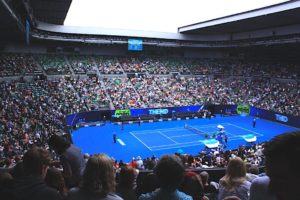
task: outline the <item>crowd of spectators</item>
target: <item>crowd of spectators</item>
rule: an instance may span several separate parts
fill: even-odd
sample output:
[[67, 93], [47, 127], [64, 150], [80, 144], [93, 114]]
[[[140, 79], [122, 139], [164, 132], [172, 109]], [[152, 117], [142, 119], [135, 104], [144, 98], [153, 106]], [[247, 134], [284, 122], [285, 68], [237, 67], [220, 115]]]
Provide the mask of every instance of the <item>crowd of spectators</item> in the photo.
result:
[[[295, 158], [299, 153], [299, 143], [300, 131], [280, 135], [261, 145], [255, 145], [248, 149], [241, 147], [237, 150], [225, 151], [221, 149], [206, 149], [197, 156], [188, 155], [176, 153], [172, 155], [164, 155], [160, 158], [153, 157], [142, 160], [139, 156], [128, 163], [118, 162], [104, 154], [98, 154], [84, 156], [77, 147], [71, 144], [61, 136], [53, 135], [45, 142], [46, 145], [41, 147], [37, 144], [31, 144], [26, 153], [19, 159], [14, 168], [7, 171], [0, 171], [0, 191], [1, 199], [20, 200], [34, 199], [60, 200], [64, 199], [75, 200], [88, 199], [123, 200], [142, 200], [167, 199], [190, 200], [226, 200], [230, 199], [245, 200], [296, 199], [299, 194], [297, 187], [299, 183], [299, 162]], [[215, 180], [210, 180], [211, 167], [225, 170], [223, 174]], [[268, 171], [262, 173], [258, 170], [262, 163]], [[59, 155], [59, 159], [50, 158], [54, 151]]]
[[34, 59], [31, 55], [21, 54], [1, 54], [0, 57], [0, 77], [25, 75], [36, 74], [41, 73], [42, 71], [38, 66]]
[[66, 60], [66, 58], [62, 55], [36, 55], [35, 59], [42, 67], [47, 74], [52, 75], [62, 75], [71, 74], [70, 66], [69, 65]]
[[75, 74], [85, 74], [91, 72], [95, 74], [97, 66], [101, 74], [114, 74], [133, 73], [146, 73], [158, 75], [161, 74], [169, 74], [172, 72], [176, 72], [185, 75], [189, 74], [200, 75], [214, 75], [231, 76], [252, 77], [269, 78], [290, 79], [297, 80], [300, 75], [298, 62], [292, 61], [286, 61], [282, 62], [270, 61], [261, 61], [230, 59], [195, 59], [164, 57], [137, 57], [115, 56], [99, 56], [63, 55], [48, 55], [14, 54], [2, 54], [0, 57], [1, 76], [6, 76], [21, 75], [22, 73], [29, 74], [41, 72], [39, 65], [45, 70], [48, 75], [59, 74], [71, 74], [70, 66], [72, 68]]
[[123, 68], [126, 73], [146, 73], [147, 71], [146, 66], [147, 68], [147, 61], [145, 59], [136, 57], [122, 57], [124, 58], [120, 58], [122, 68]]
[[[47, 140], [51, 134], [64, 132], [67, 128], [64, 122], [67, 114], [104, 108], [115, 109], [176, 106], [214, 104], [234, 104], [247, 103], [253, 106], [286, 114], [300, 116], [300, 84], [298, 80], [299, 74], [295, 64], [285, 65], [273, 65], [269, 63], [263, 66], [257, 63], [242, 63], [206, 60], [201, 62], [189, 61], [180, 61], [170, 58], [141, 58], [111, 57], [95, 58], [95, 62], [88, 57], [71, 57], [43, 55], [35, 56], [14, 54], [10, 55], [2, 54], [0, 58], [0, 76], [11, 76], [31, 74], [39, 71], [39, 64], [47, 74], [71, 74], [70, 66], [75, 73], [87, 73], [93, 71], [97, 65], [101, 74], [135, 73], [134, 77], [128, 78], [123, 77], [89, 78], [85, 77], [42, 80], [26, 81], [22, 79], [13, 81], [0, 81], [0, 167], [10, 168], [16, 165], [22, 158], [24, 152], [28, 151], [33, 144], [49, 149]], [[253, 166], [259, 166], [264, 160], [262, 153], [262, 147], [246, 150], [242, 148], [236, 151], [224, 151], [202, 152], [199, 156], [180, 155], [184, 168], [189, 169], [202, 169], [228, 166], [230, 160], [240, 157], [245, 163], [250, 164], [249, 171], [253, 172]], [[134, 159], [129, 164], [135, 171], [148, 169], [152, 170], [158, 161], [155, 157], [142, 159]], [[227, 181], [232, 175], [229, 170], [226, 178], [222, 179], [220, 188], [231, 191], [236, 182]], [[245, 189], [249, 190], [247, 181], [251, 182], [256, 176], [252, 173], [243, 173], [238, 176], [239, 181], [245, 183]], [[194, 174], [189, 174], [184, 179], [187, 184], [193, 183], [197, 184], [198, 176]], [[95, 162], [107, 161], [105, 156], [95, 157]], [[115, 167], [121, 170], [122, 162], [115, 161]], [[193, 192], [181, 187], [182, 191], [192, 196]], [[236, 159], [235, 166], [243, 168], [240, 161]], [[120, 186], [118, 186], [120, 193], [129, 190]], [[110, 194], [115, 189], [108, 189], [106, 195]], [[171, 76], [170, 72], [177, 72], [182, 73]], [[195, 76], [190, 73], [199, 74], [203, 76]], [[216, 183], [214, 189], [219, 189]], [[63, 188], [60, 192], [66, 194]], [[132, 184], [131, 189], [137, 186]], [[188, 74], [187, 77], [180, 74]], [[122, 171], [120, 179], [124, 175]], [[203, 192], [200, 196], [204, 198]], [[289, 80], [279, 80], [283, 78]], [[53, 154], [55, 159], [57, 154]], [[242, 200], [244, 196], [239, 196]], [[142, 198], [147, 199], [146, 195]]]
[[145, 107], [145, 106], [141, 100], [140, 102], [140, 96], [135, 89], [128, 78], [122, 78], [124, 79], [118, 78], [113, 78], [109, 79], [103, 79], [106, 90], [110, 97], [115, 109], [136, 108]]
[[98, 68], [101, 74], [123, 74], [123, 69], [120, 62], [122, 62], [116, 57], [111, 57], [95, 56], [95, 60], [98, 66]]
[[77, 91], [82, 103], [84, 103], [88, 108], [88, 110], [99, 110], [103, 108], [110, 109], [110, 101], [106, 94], [105, 90], [98, 79], [94, 78], [89, 78], [85, 79], [82, 79], [72, 80], [73, 85], [76, 91]]
[[84, 56], [74, 55], [72, 56], [68, 56], [67, 59], [69, 62], [74, 71], [75, 74], [79, 74], [94, 73], [97, 71], [96, 68], [96, 67], [91, 56]]
[[61, 133], [66, 130], [65, 119], [66, 114], [80, 112], [83, 107], [67, 80], [61, 79], [52, 81], [39, 80], [34, 82], [0, 82], [0, 108], [1, 112], [0, 127], [0, 142], [1, 166], [3, 166], [3, 161], [7, 167], [14, 164], [19, 158], [28, 148], [33, 143], [43, 144], [50, 133]]

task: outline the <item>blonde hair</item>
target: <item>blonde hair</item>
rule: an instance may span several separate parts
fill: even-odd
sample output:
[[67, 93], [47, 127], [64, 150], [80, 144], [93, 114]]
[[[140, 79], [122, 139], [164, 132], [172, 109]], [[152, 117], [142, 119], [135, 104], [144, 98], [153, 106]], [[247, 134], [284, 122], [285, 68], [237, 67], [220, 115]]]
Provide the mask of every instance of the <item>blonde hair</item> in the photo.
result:
[[228, 190], [232, 190], [237, 186], [241, 185], [246, 179], [246, 166], [244, 162], [241, 158], [237, 157], [234, 158], [229, 161], [229, 162], [227, 167], [225, 176], [220, 179], [220, 183]]

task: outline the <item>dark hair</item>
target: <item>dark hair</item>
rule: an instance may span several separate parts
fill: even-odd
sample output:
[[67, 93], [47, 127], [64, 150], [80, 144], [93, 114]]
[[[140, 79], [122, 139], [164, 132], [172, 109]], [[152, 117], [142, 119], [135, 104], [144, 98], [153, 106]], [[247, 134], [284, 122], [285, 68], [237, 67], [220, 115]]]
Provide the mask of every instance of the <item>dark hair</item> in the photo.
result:
[[159, 183], [157, 177], [154, 173], [150, 173], [148, 174], [147, 174], [143, 181], [143, 193], [146, 193], [151, 192], [158, 188], [159, 188]]
[[53, 148], [58, 154], [62, 154], [66, 149], [70, 147], [70, 142], [69, 142], [61, 136], [56, 135], [53, 135], [49, 138], [48, 142], [49, 146]]
[[259, 174], [259, 170], [258, 166], [254, 165], [253, 165], [249, 167], [248, 172], [252, 174], [258, 175]]
[[0, 188], [3, 188], [9, 184], [10, 184], [13, 179], [12, 175], [10, 173], [6, 172], [2, 172], [1, 174], [0, 172]]
[[67, 192], [68, 192], [63, 176], [59, 170], [53, 167], [48, 169], [47, 174], [45, 178], [45, 182], [48, 186], [53, 188], [59, 191], [62, 196], [67, 196]]
[[193, 198], [193, 200], [201, 200], [204, 195], [204, 190], [201, 178], [199, 175], [194, 172], [190, 171], [191, 172], [186, 172], [182, 183], [180, 187], [180, 190], [188, 195], [192, 196]]
[[37, 147], [33, 147], [24, 154], [23, 161], [23, 167], [25, 175], [42, 175], [42, 173], [43, 165], [44, 165], [48, 166], [50, 162], [50, 157], [48, 151], [44, 149]]
[[115, 190], [115, 170], [114, 172], [113, 162], [107, 155], [103, 154], [102, 154], [91, 156], [87, 163], [84, 173], [81, 185], [80, 184], [80, 189], [91, 194], [92, 195], [99, 197], [104, 197], [110, 192], [114, 192]]
[[133, 186], [135, 178], [135, 173], [134, 169], [130, 166], [123, 166], [121, 169], [119, 176], [119, 185], [123, 187], [130, 188], [130, 189], [134, 187]]
[[191, 165], [194, 163], [194, 157], [191, 155], [189, 155], [187, 159], [188, 164]]
[[265, 156], [266, 160], [266, 170], [272, 165], [272, 161], [275, 159], [282, 158], [284, 163], [285, 161], [287, 164], [293, 172], [296, 172], [295, 174], [299, 174], [300, 163], [297, 158], [299, 157], [300, 153], [300, 131], [295, 131], [283, 134], [282, 134], [275, 137], [265, 144], [263, 152]]
[[163, 156], [162, 156], [154, 170], [154, 173], [157, 175], [159, 183], [161, 188], [170, 190], [174, 190], [178, 188], [180, 185], [183, 179], [184, 175], [184, 168], [180, 158], [178, 156], [174, 155], [165, 155]]

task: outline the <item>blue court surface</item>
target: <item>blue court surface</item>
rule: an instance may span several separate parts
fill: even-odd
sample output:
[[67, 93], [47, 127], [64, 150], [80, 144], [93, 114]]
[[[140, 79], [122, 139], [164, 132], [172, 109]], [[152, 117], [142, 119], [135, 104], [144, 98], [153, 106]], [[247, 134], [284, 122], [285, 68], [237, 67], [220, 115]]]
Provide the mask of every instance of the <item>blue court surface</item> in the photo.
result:
[[[247, 144], [246, 140], [253, 135], [257, 138], [257, 143], [267, 141], [277, 135], [287, 132], [297, 130], [297, 128], [262, 119], [258, 119], [255, 128], [252, 127], [252, 123], [253, 117], [231, 116], [233, 117], [218, 117], [210, 119], [196, 119], [149, 123], [133, 124], [128, 124], [124, 125], [124, 130], [122, 130], [122, 126], [108, 123], [105, 126], [97, 127], [98, 126], [81, 128], [72, 132], [72, 138], [75, 145], [81, 148], [82, 152], [91, 154], [104, 153], [118, 160], [122, 159], [123, 161], [128, 162], [134, 157], [140, 156], [143, 158], [154, 155], [158, 157], [164, 154], [172, 154], [176, 152], [196, 155], [205, 148], [205, 144], [211, 141], [205, 138], [205, 135], [209, 137], [217, 133], [219, 129], [216, 126], [222, 125], [228, 138], [227, 149], [236, 149], [238, 146]], [[113, 143], [113, 136], [114, 132], [117, 136], [117, 142]]]

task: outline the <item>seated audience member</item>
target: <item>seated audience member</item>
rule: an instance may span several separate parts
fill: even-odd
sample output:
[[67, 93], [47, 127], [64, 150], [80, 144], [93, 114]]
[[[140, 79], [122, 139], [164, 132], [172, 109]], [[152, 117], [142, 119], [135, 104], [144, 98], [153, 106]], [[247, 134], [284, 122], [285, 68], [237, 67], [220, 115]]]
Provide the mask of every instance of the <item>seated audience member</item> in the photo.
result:
[[137, 198], [134, 188], [135, 183], [135, 169], [129, 166], [124, 166], [123, 168], [122, 166], [119, 176], [119, 182], [116, 189], [116, 193], [120, 196], [125, 200], [136, 200]]
[[229, 196], [227, 197], [226, 197], [222, 200], [241, 200], [239, 197], [235, 196]]
[[122, 200], [122, 198], [115, 194], [114, 195], [115, 189], [115, 173], [113, 165], [113, 161], [107, 156], [104, 154], [98, 154], [100, 155], [95, 155], [91, 157], [88, 161], [85, 169], [80, 186], [76, 188], [72, 188], [69, 193], [69, 200], [85, 200], [87, 199], [92, 200]]
[[206, 171], [202, 171], [200, 174], [201, 180], [202, 180], [202, 184], [204, 189], [204, 192], [205, 196], [209, 197], [209, 199], [215, 199], [218, 191], [219, 185], [218, 183], [214, 182], [210, 182], [209, 179], [209, 175]]
[[24, 154], [23, 161], [24, 176], [16, 179], [14, 183], [13, 189], [13, 193], [16, 195], [16, 199], [29, 200], [60, 200], [61, 197], [58, 191], [46, 185], [44, 181], [50, 161], [49, 153], [45, 150], [37, 147], [33, 147], [28, 151]]
[[240, 198], [242, 200], [248, 200], [248, 194], [250, 190], [250, 186], [251, 184], [250, 182], [246, 180], [246, 168], [245, 164], [241, 158], [237, 157], [233, 158], [229, 162], [227, 167], [225, 176], [220, 179], [219, 188], [218, 200], [221, 200], [228, 196], [236, 196]]
[[68, 190], [65, 184], [64, 178], [63, 177], [61, 173], [58, 169], [54, 168], [49, 168], [47, 172], [47, 174], [45, 178], [45, 182], [48, 186], [53, 188], [57, 190], [63, 198], [66, 198], [68, 195]]
[[270, 191], [269, 184], [270, 180], [268, 176], [263, 176], [254, 179], [251, 184], [250, 191], [250, 200], [276, 200], [276, 198], [274, 194]]
[[63, 168], [63, 175], [67, 185], [68, 188], [73, 187], [78, 185], [85, 166], [85, 161], [83, 155], [80, 150], [80, 149], [75, 146], [67, 141], [62, 137], [57, 135], [52, 135], [48, 141], [49, 146], [53, 148], [55, 151], [60, 157], [60, 162]]
[[256, 178], [257, 178], [259, 173], [259, 169], [257, 165], [253, 165], [249, 164], [248, 167], [246, 164], [247, 171], [246, 175], [246, 179], [250, 182], [251, 182]]
[[275, 195], [278, 200], [296, 199], [300, 199], [300, 192], [299, 188], [300, 182], [300, 160], [298, 159], [300, 154], [300, 130], [283, 134], [279, 135], [275, 137], [270, 141], [265, 144], [263, 152], [265, 156], [265, 160], [266, 174], [270, 177], [269, 188]]
[[16, 198], [16, 197], [12, 191], [10, 190], [12, 186], [13, 182], [13, 178], [10, 173], [6, 172], [0, 172], [0, 195], [1, 199], [6, 200], [15, 200]]
[[159, 188], [159, 183], [157, 177], [154, 173], [149, 173], [145, 175], [147, 176], [141, 177], [141, 174], [143, 173], [139, 173], [139, 175], [137, 179], [137, 186], [136, 191], [138, 196], [140, 196], [140, 194], [153, 192], [154, 191], [158, 188]]
[[153, 192], [144, 194], [142, 194], [139, 198], [139, 200], [154, 200], [158, 199], [165, 200], [192, 200], [192, 197], [182, 192], [178, 191], [178, 189], [184, 177], [184, 168], [181, 160], [178, 156], [174, 155], [164, 155], [166, 156], [162, 156], [158, 162], [156, 168], [155, 166], [154, 172], [156, 175], [158, 179], [160, 186], [161, 187]]
[[180, 191], [184, 192], [184, 193], [189, 195], [192, 196], [193, 200], [205, 200], [209, 199], [205, 196], [204, 195], [204, 190], [201, 179], [200, 175], [196, 174], [195, 172], [189, 171], [190, 172], [186, 172], [182, 183], [180, 187]]

